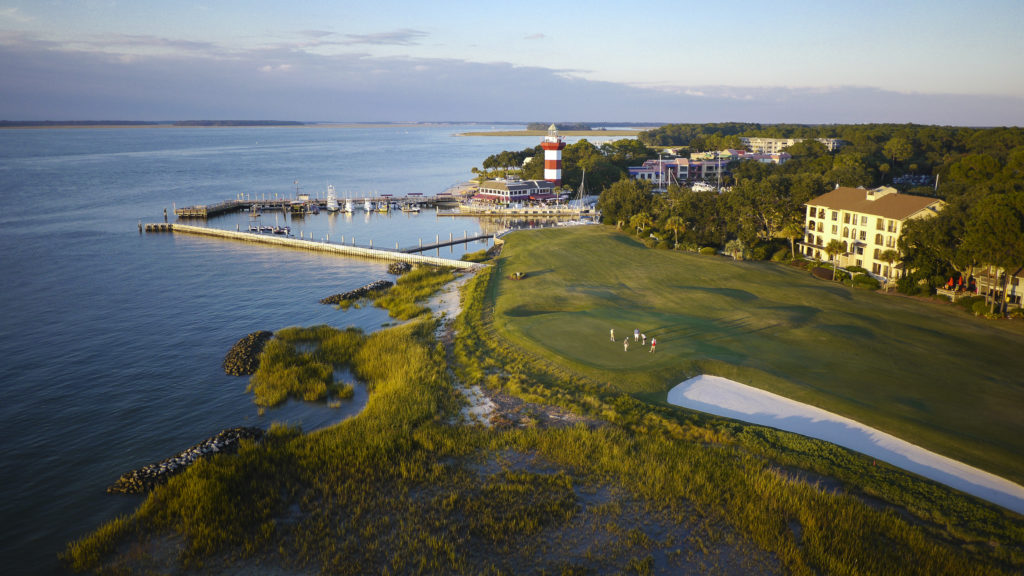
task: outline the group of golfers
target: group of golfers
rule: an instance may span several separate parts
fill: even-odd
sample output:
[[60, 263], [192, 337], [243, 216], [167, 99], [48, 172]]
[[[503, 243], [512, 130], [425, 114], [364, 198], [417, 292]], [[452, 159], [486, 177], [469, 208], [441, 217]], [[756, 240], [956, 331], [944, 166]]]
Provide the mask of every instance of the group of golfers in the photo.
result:
[[[639, 329], [635, 329], [633, 333], [633, 343], [641, 342], [642, 347], [646, 345], [647, 336], [639, 331]], [[623, 339], [623, 343], [624, 351], [628, 352], [630, 340], [628, 336]], [[654, 353], [655, 351], [657, 339], [652, 337], [651, 342], [650, 353]], [[611, 342], [615, 342], [615, 332], [614, 328], [610, 330], [610, 336]]]

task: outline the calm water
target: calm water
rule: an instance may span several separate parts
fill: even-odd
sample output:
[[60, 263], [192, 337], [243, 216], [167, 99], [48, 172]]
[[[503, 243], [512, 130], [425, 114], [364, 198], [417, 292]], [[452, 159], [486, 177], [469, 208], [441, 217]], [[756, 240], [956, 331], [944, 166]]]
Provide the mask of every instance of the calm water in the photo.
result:
[[[163, 459], [227, 427], [289, 421], [308, 430], [334, 422], [357, 410], [358, 400], [338, 410], [295, 403], [260, 416], [244, 390], [248, 379], [224, 375], [220, 364], [231, 345], [248, 332], [322, 323], [372, 330], [389, 321], [385, 313], [372, 307], [342, 311], [318, 304], [318, 299], [388, 276], [382, 263], [168, 234], [138, 234], [137, 223], [162, 221], [164, 208], [249, 196], [294, 196], [296, 179], [303, 192], [322, 195], [329, 181], [340, 193], [434, 194], [470, 176], [470, 170], [493, 152], [536, 145], [536, 138], [472, 138], [452, 136], [470, 127], [358, 128], [157, 128], [0, 131], [0, 252], [3, 264], [0, 327], [0, 375], [5, 399], [0, 406], [0, 564], [8, 574], [60, 572], [56, 557], [67, 541], [82, 536], [102, 522], [136, 507], [140, 497], [106, 495], [103, 490], [125, 471]], [[482, 230], [476, 219], [440, 218], [427, 210], [419, 215], [322, 215], [287, 221], [295, 234], [351, 238], [389, 247]], [[209, 223], [224, 228], [246, 227], [246, 215], [230, 215]], [[441, 256], [458, 258], [467, 248], [440, 249]], [[274, 212], [260, 217], [273, 224]]]

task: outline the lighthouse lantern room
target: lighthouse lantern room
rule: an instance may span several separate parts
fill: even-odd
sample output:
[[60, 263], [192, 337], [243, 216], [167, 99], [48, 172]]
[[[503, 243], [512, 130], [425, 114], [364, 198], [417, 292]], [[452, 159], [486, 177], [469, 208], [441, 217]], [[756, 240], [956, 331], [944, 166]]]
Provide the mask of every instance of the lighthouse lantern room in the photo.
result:
[[566, 145], [563, 137], [559, 135], [556, 127], [553, 123], [548, 130], [548, 134], [540, 144], [544, 150], [544, 180], [552, 182], [555, 187], [560, 186], [562, 181], [561, 168], [562, 151]]

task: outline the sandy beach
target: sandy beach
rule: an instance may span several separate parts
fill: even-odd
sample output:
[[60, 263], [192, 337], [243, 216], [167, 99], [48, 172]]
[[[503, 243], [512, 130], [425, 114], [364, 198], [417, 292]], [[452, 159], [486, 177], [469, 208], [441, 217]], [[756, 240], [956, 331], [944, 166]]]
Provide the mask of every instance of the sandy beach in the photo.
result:
[[983, 499], [1024, 515], [1024, 487], [1003, 478], [935, 453], [850, 419], [721, 377], [702, 375], [683, 382], [669, 391], [667, 401], [672, 404], [716, 415], [796, 433], [834, 443]]

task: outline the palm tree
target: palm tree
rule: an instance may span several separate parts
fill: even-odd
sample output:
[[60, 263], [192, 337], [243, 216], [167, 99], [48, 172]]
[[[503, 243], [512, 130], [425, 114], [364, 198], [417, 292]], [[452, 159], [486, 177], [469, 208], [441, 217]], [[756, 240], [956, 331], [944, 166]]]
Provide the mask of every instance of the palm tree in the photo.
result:
[[791, 248], [791, 260], [795, 260], [795, 239], [803, 237], [804, 229], [802, 225], [796, 222], [790, 222], [784, 226], [780, 232], [782, 237], [789, 239]]
[[899, 261], [901, 257], [900, 253], [896, 250], [892, 249], [887, 249], [880, 254], [880, 258], [885, 261], [888, 265], [886, 277], [887, 280], [886, 285], [886, 292], [889, 291], [890, 278], [892, 274], [893, 267], [893, 263]]
[[643, 229], [644, 231], [652, 222], [651, 216], [643, 211], [633, 215], [630, 219], [630, 225], [637, 230], [638, 237]]
[[837, 268], [837, 261], [836, 256], [844, 252], [843, 243], [837, 239], [833, 239], [824, 247], [831, 261], [833, 259], [833, 276], [832, 280], [835, 281]]
[[738, 254], [741, 259], [745, 249], [745, 245], [740, 239], [734, 239], [727, 242], [725, 246], [725, 250], [735, 261]]
[[686, 228], [686, 222], [680, 216], [672, 216], [666, 220], [665, 229], [674, 232], [674, 240], [675, 244], [674, 248], [678, 248], [678, 235], [680, 231], [685, 232]]

